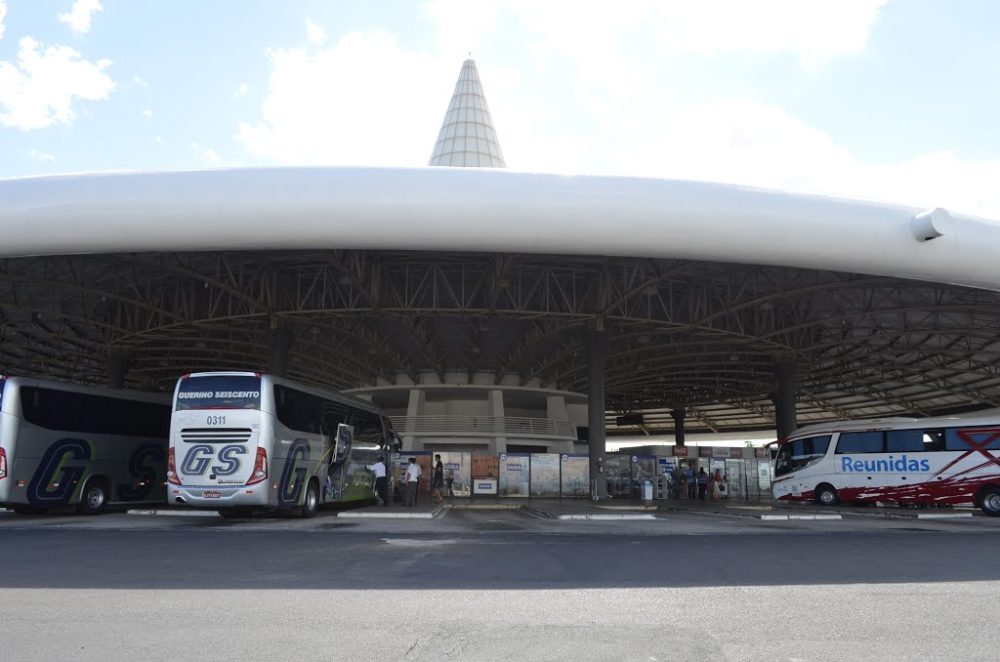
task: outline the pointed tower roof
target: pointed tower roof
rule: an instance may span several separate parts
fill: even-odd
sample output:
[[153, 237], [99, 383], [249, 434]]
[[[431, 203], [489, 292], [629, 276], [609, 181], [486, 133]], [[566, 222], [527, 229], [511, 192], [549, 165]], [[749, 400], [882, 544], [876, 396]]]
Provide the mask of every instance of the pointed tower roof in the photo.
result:
[[505, 164], [479, 78], [475, 62], [470, 58], [464, 62], [450, 103], [440, 130], [429, 165], [434, 166], [455, 166], [504, 168]]

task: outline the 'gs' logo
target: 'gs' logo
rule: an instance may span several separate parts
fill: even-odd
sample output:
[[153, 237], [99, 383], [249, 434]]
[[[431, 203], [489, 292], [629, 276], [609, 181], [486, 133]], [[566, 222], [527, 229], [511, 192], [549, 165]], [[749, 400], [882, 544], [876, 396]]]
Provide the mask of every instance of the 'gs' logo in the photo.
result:
[[219, 476], [229, 476], [238, 472], [241, 463], [237, 456], [247, 455], [248, 451], [244, 445], [228, 445], [221, 448], [217, 454], [213, 446], [206, 444], [197, 444], [190, 447], [182, 462], [181, 469], [184, 474], [191, 475], [203, 475], [212, 463], [212, 459], [217, 459], [219, 463], [211, 467], [213, 474]]

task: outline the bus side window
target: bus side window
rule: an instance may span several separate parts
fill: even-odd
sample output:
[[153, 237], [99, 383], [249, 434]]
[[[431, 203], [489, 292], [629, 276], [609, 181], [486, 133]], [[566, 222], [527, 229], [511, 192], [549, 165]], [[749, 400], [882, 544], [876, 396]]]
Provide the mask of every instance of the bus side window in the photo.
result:
[[945, 435], [943, 430], [939, 429], [932, 429], [923, 431], [923, 450], [927, 452], [936, 452], [945, 450]]

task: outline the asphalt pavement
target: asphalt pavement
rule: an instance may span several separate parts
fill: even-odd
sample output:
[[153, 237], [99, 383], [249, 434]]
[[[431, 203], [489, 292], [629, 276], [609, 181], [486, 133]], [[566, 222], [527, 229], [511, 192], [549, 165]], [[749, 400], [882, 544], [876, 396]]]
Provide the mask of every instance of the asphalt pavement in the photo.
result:
[[657, 512], [654, 521], [563, 521], [548, 513], [503, 509], [456, 509], [427, 520], [363, 520], [324, 515], [312, 520], [257, 518], [241, 521], [209, 516], [111, 515], [97, 518], [0, 516], [0, 616], [3, 660], [83, 659], [342, 660], [879, 660], [998, 659], [995, 615], [1000, 604], [1000, 523], [990, 518], [927, 522], [861, 518], [838, 521], [771, 522], [707, 512]]

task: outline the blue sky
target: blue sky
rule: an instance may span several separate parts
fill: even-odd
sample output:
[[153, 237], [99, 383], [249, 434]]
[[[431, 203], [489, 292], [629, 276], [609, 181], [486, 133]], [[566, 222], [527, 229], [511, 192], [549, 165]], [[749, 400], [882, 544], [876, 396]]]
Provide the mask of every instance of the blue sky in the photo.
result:
[[462, 61], [469, 51], [476, 59], [508, 167], [519, 170], [699, 179], [935, 206], [1000, 218], [1000, 38], [1000, 3], [984, 0], [837, 0], [700, 0], [620, 0], [616, 3], [558, 0], [433, 0], [419, 1], [228, 0], [0, 0], [0, 178], [87, 171], [307, 165], [422, 166], [428, 159]]

